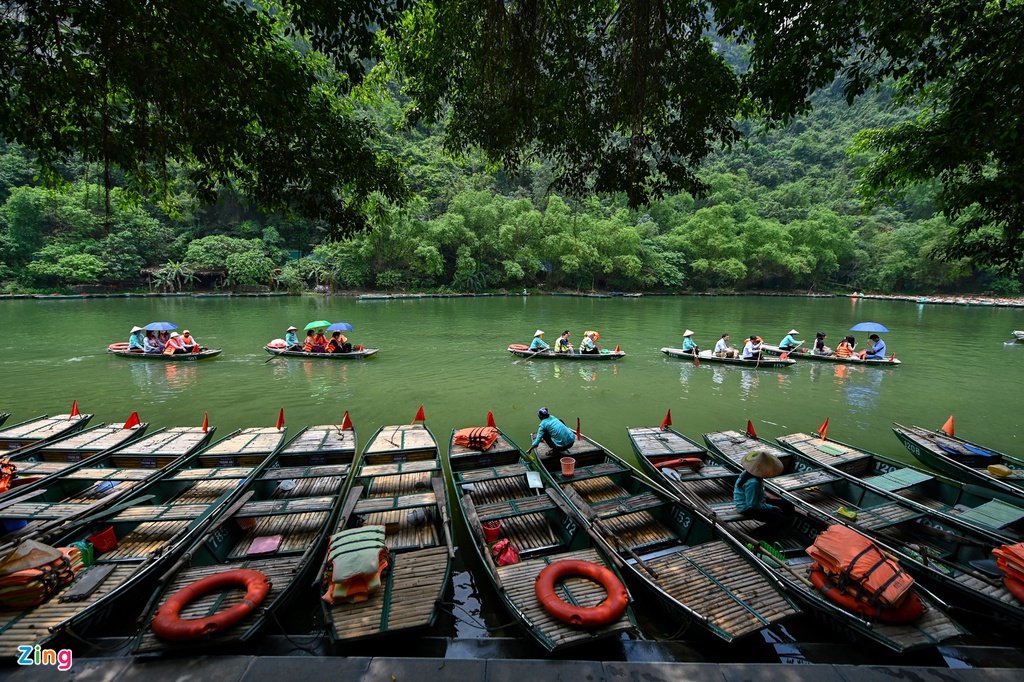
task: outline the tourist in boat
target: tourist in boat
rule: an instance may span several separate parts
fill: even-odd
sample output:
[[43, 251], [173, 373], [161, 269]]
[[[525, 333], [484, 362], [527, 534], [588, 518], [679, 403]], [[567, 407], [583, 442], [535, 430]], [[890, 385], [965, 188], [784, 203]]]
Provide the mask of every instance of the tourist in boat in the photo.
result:
[[828, 356], [832, 356], [835, 352], [825, 345], [825, 338], [828, 336], [823, 332], [820, 331], [816, 333], [816, 337], [813, 346], [813, 353], [817, 355]]
[[579, 347], [579, 352], [583, 354], [598, 354], [600, 351], [595, 342], [595, 338], [596, 332], [591, 331], [587, 331], [583, 334], [583, 338]]
[[713, 353], [717, 357], [730, 358], [735, 359], [739, 352], [728, 344], [729, 338], [729, 334], [725, 332], [716, 343]]
[[299, 342], [297, 335], [297, 328], [290, 325], [286, 331], [285, 339], [285, 343], [288, 350], [302, 350], [302, 347]]
[[131, 330], [128, 345], [129, 352], [144, 353], [145, 351], [145, 339], [143, 335], [143, 329], [137, 326], [133, 326]]
[[761, 354], [762, 340], [760, 336], [752, 335], [747, 340], [742, 351], [741, 358], [745, 360], [760, 360]]
[[865, 359], [885, 359], [886, 355], [886, 345], [877, 334], [871, 334], [869, 338], [873, 343], [872, 347], [866, 352]]
[[326, 352], [331, 353], [347, 353], [352, 351], [352, 345], [348, 341], [348, 339], [339, 331], [334, 331], [331, 338], [326, 347]]
[[168, 340], [164, 347], [163, 352], [164, 355], [170, 355], [185, 352], [182, 345], [181, 336], [178, 332], [174, 332], [169, 335]]
[[311, 330], [307, 330], [307, 334], [303, 348], [303, 351], [308, 353], [313, 352], [314, 348], [314, 329], [309, 329]]
[[555, 352], [563, 354], [573, 354], [573, 348], [569, 340], [570, 332], [569, 330], [565, 330], [561, 336], [556, 340], [555, 347]]
[[694, 333], [692, 330], [686, 329], [683, 335], [684, 339], [682, 349], [683, 353], [689, 353], [695, 355], [699, 355], [699, 348], [692, 339]]
[[180, 342], [183, 352], [190, 353], [199, 351], [199, 345], [191, 335], [189, 330], [184, 330], [181, 335]]
[[542, 407], [538, 412], [538, 417], [541, 421], [535, 438], [526, 454], [532, 453], [543, 440], [551, 450], [548, 456], [555, 456], [569, 450], [576, 441], [575, 433], [570, 429], [559, 419], [551, 415], [546, 407]]
[[318, 352], [320, 353], [327, 352], [328, 339], [323, 330], [317, 330], [313, 338], [313, 352]]
[[159, 347], [159, 351], [162, 353], [164, 352], [169, 341], [171, 336], [170, 330], [160, 330], [157, 335], [157, 342]]
[[856, 359], [863, 360], [866, 355], [866, 351], [857, 352], [855, 337], [849, 334], [838, 346], [836, 350], [836, 356], [840, 358], [849, 359]]
[[153, 331], [146, 330], [144, 338], [144, 352], [148, 354], [161, 354], [162, 349], [156, 335], [155, 335]]
[[544, 332], [538, 329], [535, 333], [534, 338], [529, 348], [529, 351], [533, 351], [540, 352], [549, 349], [549, 345], [544, 342], [542, 338]]
[[783, 340], [779, 343], [780, 350], [790, 352], [797, 349], [801, 345], [803, 344], [803, 341], [798, 341], [795, 337], [799, 335], [798, 331], [794, 329], [791, 329]]
[[765, 526], [757, 530], [766, 534], [782, 529], [788, 523], [794, 512], [794, 506], [788, 501], [773, 495], [766, 494], [763, 479], [775, 477], [782, 473], [784, 466], [781, 460], [771, 453], [760, 451], [753, 451], [746, 454], [740, 462], [744, 470], [737, 478], [734, 487], [734, 502], [737, 512], [747, 518], [764, 522]]

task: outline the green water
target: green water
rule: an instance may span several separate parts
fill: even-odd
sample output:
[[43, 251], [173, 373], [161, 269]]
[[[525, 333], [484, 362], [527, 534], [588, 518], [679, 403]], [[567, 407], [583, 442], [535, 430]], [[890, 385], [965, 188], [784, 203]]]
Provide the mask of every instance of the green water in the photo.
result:
[[[451, 428], [483, 424], [488, 409], [513, 438], [526, 445], [541, 405], [573, 426], [579, 417], [584, 432], [620, 454], [630, 456], [626, 426], [658, 425], [670, 408], [675, 429], [698, 439], [703, 432], [741, 428], [751, 419], [759, 435], [770, 438], [797, 431], [812, 431], [830, 417], [829, 438], [904, 457], [905, 453], [890, 431], [892, 421], [938, 428], [953, 413], [958, 434], [1000, 450], [1021, 453], [1021, 413], [1017, 400], [1024, 369], [1024, 344], [1004, 345], [1013, 329], [1024, 328], [1024, 310], [926, 305], [904, 302], [766, 297], [658, 297], [597, 299], [543, 296], [359, 301], [348, 297], [309, 297], [203, 298], [183, 297], [0, 301], [0, 410], [12, 412], [12, 423], [43, 413], [67, 412], [74, 400], [97, 421], [122, 421], [134, 410], [154, 427], [201, 423], [205, 411], [222, 432], [239, 427], [275, 424], [281, 407], [291, 430], [307, 424], [338, 423], [348, 409], [363, 443], [379, 425], [410, 422], [422, 402], [429, 425], [444, 448]], [[860, 321], [878, 321], [892, 330], [884, 339], [904, 364], [893, 369], [841, 366], [806, 361], [782, 370], [748, 369], [678, 361], [659, 353], [661, 346], [680, 346], [684, 327], [695, 330], [697, 343], [707, 349], [726, 330], [734, 342], [755, 333], [776, 344], [792, 326], [810, 342], [816, 330], [826, 331], [833, 348], [847, 328]], [[269, 357], [261, 347], [293, 324], [299, 327], [320, 318], [354, 324], [351, 341], [382, 349], [370, 360], [336, 362]], [[191, 330], [200, 343], [225, 350], [219, 358], [199, 363], [167, 363], [130, 360], [103, 354], [109, 342], [126, 341], [131, 325], [167, 320]], [[629, 354], [618, 362], [518, 361], [505, 350], [510, 343], [529, 343], [536, 328], [543, 329], [550, 344], [568, 327], [576, 344], [586, 328], [599, 330], [602, 344]]]

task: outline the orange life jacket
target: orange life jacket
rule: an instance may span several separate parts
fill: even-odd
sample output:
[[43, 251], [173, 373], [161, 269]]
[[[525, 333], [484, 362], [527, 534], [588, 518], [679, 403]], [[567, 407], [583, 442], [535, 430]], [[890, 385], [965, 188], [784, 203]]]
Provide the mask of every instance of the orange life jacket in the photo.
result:
[[1012, 545], [1005, 545], [991, 552], [996, 558], [998, 567], [1014, 578], [1024, 581], [1024, 543], [1019, 543]]
[[844, 358], [851, 357], [854, 353], [848, 342], [844, 341], [838, 345], [836, 350], [836, 354], [840, 357]]
[[310, 336], [307, 336], [303, 348], [304, 352], [312, 352], [314, 345], [314, 337]]
[[182, 348], [186, 351], [191, 352], [198, 352], [198, 344], [191, 335], [187, 337], [182, 336], [179, 340]]
[[313, 340], [313, 346], [320, 346], [327, 347], [328, 340], [326, 336], [322, 334], [317, 334]]
[[183, 349], [180, 335], [179, 337], [173, 337], [169, 338], [163, 352], [163, 354], [169, 355], [174, 353], [178, 350]]
[[840, 589], [860, 600], [885, 606], [899, 607], [910, 593], [915, 580], [905, 573], [897, 562], [886, 554], [871, 540], [850, 528], [842, 525], [833, 525], [816, 537], [814, 543], [805, 550], [835, 582]]
[[494, 444], [498, 437], [499, 433], [497, 429], [493, 427], [473, 427], [461, 429], [455, 432], [454, 439], [455, 444], [461, 446], [483, 451], [487, 450]]

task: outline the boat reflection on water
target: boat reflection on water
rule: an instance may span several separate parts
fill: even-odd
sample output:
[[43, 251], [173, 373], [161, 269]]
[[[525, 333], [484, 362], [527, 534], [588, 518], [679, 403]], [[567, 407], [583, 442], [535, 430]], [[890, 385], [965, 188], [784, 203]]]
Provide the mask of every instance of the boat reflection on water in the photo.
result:
[[133, 382], [148, 393], [163, 394], [169, 396], [181, 394], [195, 384], [201, 370], [197, 363], [159, 362], [131, 362], [129, 368]]
[[609, 375], [614, 376], [619, 375], [619, 367], [617, 362], [596, 362], [592, 363], [577, 361], [560, 362], [556, 360], [546, 360], [537, 362], [525, 362], [528, 373], [532, 379], [538, 383], [549, 380], [568, 380], [573, 379], [578, 375], [584, 381], [589, 383], [597, 382], [600, 377]]

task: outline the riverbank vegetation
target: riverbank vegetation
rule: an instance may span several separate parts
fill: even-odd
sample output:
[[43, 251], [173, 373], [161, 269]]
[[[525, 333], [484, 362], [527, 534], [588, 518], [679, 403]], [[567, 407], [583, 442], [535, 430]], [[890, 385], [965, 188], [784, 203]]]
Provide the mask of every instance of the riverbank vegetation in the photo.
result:
[[[805, 105], [792, 99], [760, 118], [740, 119], [741, 96], [722, 67], [758, 62], [749, 45], [688, 35], [689, 68], [707, 67], [702, 93], [718, 102], [701, 113], [700, 133], [658, 128], [651, 135], [698, 137], [669, 172], [670, 148], [647, 141], [644, 171], [627, 181], [631, 160], [572, 137], [565, 124], [582, 125], [567, 97], [586, 88], [546, 93], [566, 116], [552, 129], [528, 126], [559, 117], [552, 110], [522, 113], [505, 98], [495, 122], [479, 119], [478, 81], [463, 82], [460, 92], [438, 92], [440, 60], [452, 39], [440, 16], [411, 15], [379, 49], [365, 48], [379, 66], [363, 84], [362, 62], [341, 60], [314, 37], [300, 40], [269, 15], [247, 12], [222, 17], [211, 3], [199, 3], [213, 32], [245, 28], [258, 37], [217, 42], [232, 45], [229, 62], [274, 66], [278, 71], [260, 83], [233, 82], [229, 66], [204, 75], [207, 62], [177, 49], [159, 58], [183, 62], [163, 65], [206, 85], [189, 96], [223, 103], [217, 117], [203, 120], [198, 103], [186, 120], [155, 120], [148, 132], [121, 127], [114, 143], [72, 116], [61, 125], [80, 133], [42, 144], [46, 132], [11, 123], [12, 114], [33, 110], [32, 100], [10, 100], [3, 129], [14, 142], [0, 141], [0, 291], [57, 291], [86, 286], [169, 291], [268, 288], [281, 290], [346, 289], [483, 291], [505, 289], [660, 291], [736, 290], [1019, 293], [1021, 280], [1004, 259], [979, 257], [979, 244], [997, 242], [1007, 234], [983, 213], [950, 204], [950, 177], [928, 180], [919, 170], [898, 194], [885, 184], [880, 167], [899, 173], [892, 155], [902, 141], [881, 132], [914, 128], [933, 113], [894, 70], [837, 78], [815, 74], [814, 93]], [[146, 86], [155, 76], [121, 63], [106, 78], [119, 80], [118, 97], [170, 109], [175, 93]], [[77, 83], [43, 79], [23, 96], [59, 103]], [[595, 134], [614, 139], [619, 112], [601, 108]], [[116, 109], [98, 83], [92, 106], [105, 115]], [[506, 64], [522, 44], [498, 44], [490, 57]], [[367, 36], [354, 31], [329, 40], [365, 44]], [[865, 205], [864, 193], [892, 196], [889, 204]], [[307, 28], [319, 19], [299, 13], [290, 25]], [[751, 80], [749, 106], [768, 99]], [[284, 81], [296, 86], [290, 96], [270, 90]], [[190, 139], [180, 138], [179, 124], [196, 126]], [[390, 14], [366, 17], [384, 25], [395, 20]], [[246, 98], [261, 102], [257, 114], [246, 110]], [[258, 140], [244, 117], [260, 120]], [[403, 35], [424, 37], [420, 43], [394, 42]], [[533, 147], [521, 140], [524, 129], [538, 141]], [[686, 98], [676, 87], [658, 96]], [[655, 124], [636, 121], [636, 135]], [[197, 136], [208, 140], [206, 149], [192, 146]], [[615, 72], [604, 85], [611, 88], [623, 74]], [[86, 35], [76, 49], [93, 49]], [[476, 53], [466, 71], [481, 67]]]

